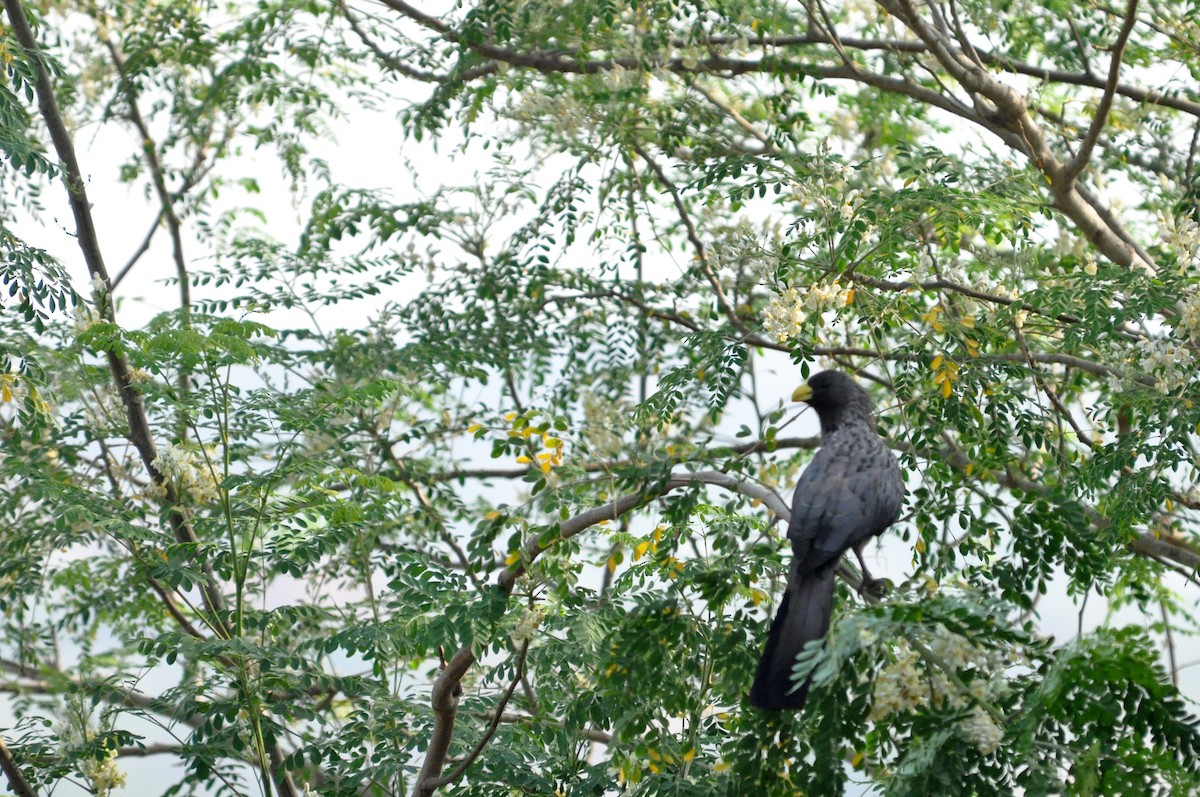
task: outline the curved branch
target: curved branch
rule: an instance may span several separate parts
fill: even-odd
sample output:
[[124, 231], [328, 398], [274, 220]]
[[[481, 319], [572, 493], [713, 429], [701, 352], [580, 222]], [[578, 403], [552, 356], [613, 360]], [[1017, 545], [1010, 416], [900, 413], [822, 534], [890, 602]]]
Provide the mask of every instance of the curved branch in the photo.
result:
[[699, 235], [689, 212], [676, 186], [666, 174], [664, 169], [635, 141], [633, 147], [636, 153], [648, 164], [658, 180], [668, 190], [679, 217], [685, 228], [687, 236], [694, 249], [697, 262], [713, 290], [717, 303], [735, 329], [744, 337], [748, 337], [749, 333], [737, 315], [736, 311], [726, 296], [717, 275], [712, 267], [704, 244]]
[[436, 788], [453, 783], [460, 779], [467, 769], [478, 757], [494, 735], [502, 721], [504, 710], [524, 675], [524, 668], [530, 642], [527, 638], [523, 643], [516, 667], [516, 675], [494, 709], [490, 712], [491, 720], [487, 729], [470, 753], [464, 757], [450, 774], [429, 779], [421, 786], [421, 794], [431, 794]]
[[469, 645], [460, 649], [442, 669], [431, 690], [431, 700], [435, 721], [424, 763], [414, 782], [413, 797], [428, 797], [433, 794], [434, 788], [426, 786], [442, 773], [452, 739], [462, 679], [475, 660], [475, 656]]

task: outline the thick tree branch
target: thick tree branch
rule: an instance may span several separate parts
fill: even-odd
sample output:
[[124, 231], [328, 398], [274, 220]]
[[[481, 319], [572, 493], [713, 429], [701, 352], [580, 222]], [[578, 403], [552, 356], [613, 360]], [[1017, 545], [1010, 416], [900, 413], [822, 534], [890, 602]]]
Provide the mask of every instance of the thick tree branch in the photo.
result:
[[1054, 205], [1074, 222], [1087, 239], [1113, 263], [1129, 268], [1155, 269], [1153, 265], [1129, 240], [1121, 225], [1109, 223], [1079, 192], [1075, 177], [1069, 174], [1050, 146], [1042, 129], [1031, 116], [1027, 101], [1017, 91], [1001, 82], [953, 47], [918, 14], [911, 0], [879, 0], [882, 6], [900, 19], [922, 40], [945, 70], [969, 92], [990, 102], [997, 109], [995, 127], [1005, 129], [1016, 137], [1000, 136], [1011, 146], [1016, 145], [1047, 178]]
[[436, 789], [429, 785], [442, 773], [452, 739], [462, 679], [475, 660], [475, 656], [469, 645], [458, 650], [440, 673], [432, 686], [431, 699], [435, 721], [424, 761], [414, 783], [413, 797], [430, 797]]
[[[35, 89], [40, 112], [60, 162], [76, 229], [78, 245], [96, 288], [93, 293], [101, 318], [115, 323], [115, 309], [112, 298], [112, 285], [100, 247], [85, 184], [71, 138], [59, 109], [47, 66], [19, 0], [3, 0], [15, 38], [23, 48], [35, 75]], [[132, 370], [125, 356], [113, 345], [104, 352], [126, 411], [129, 437], [156, 485], [163, 490], [168, 508], [169, 522], [177, 542], [193, 545], [199, 542], [180, 508], [181, 497], [156, 464], [157, 452], [141, 395], [134, 384]], [[224, 597], [210, 563], [202, 565], [203, 582], [201, 588], [209, 615], [208, 621], [225, 636], [229, 635]], [[286, 771], [282, 777], [276, 777], [276, 786], [283, 797], [299, 797]], [[271, 754], [282, 759], [282, 753], [273, 744]]]
[[503, 713], [517, 687], [521, 684], [524, 672], [526, 658], [530, 642], [527, 638], [522, 645], [516, 666], [516, 674], [494, 709], [490, 712], [491, 720], [486, 730], [470, 753], [466, 755], [448, 775], [433, 778], [425, 783], [423, 788], [430, 794], [437, 788], [457, 782], [465, 773], [467, 769], [478, 757], [494, 735], [502, 721]]
[[0, 768], [6, 776], [10, 787], [17, 797], [37, 797], [37, 794], [31, 785], [21, 772], [3, 738], [0, 736]]
[[[93, 282], [99, 286], [94, 296], [101, 318], [115, 323], [115, 310], [111, 293], [111, 283], [100, 247], [85, 184], [70, 135], [59, 110], [47, 67], [24, 13], [20, 0], [3, 0], [15, 37], [25, 50], [35, 74], [35, 89], [41, 115], [47, 127], [62, 168], [70, 206], [75, 220], [77, 242]], [[125, 408], [129, 440], [133, 444], [152, 479], [165, 493], [171, 527], [178, 542], [193, 546], [197, 541], [191, 527], [177, 507], [182, 499], [155, 463], [158, 455], [141, 395], [134, 384], [132, 370], [126, 358], [115, 346], [110, 346], [105, 353], [113, 379]], [[217, 627], [224, 627], [224, 600], [210, 566], [206, 564], [202, 589], [212, 623]]]
[[[902, 78], [880, 75], [856, 67], [796, 63], [770, 54], [759, 59], [738, 59], [714, 56], [694, 62], [683, 58], [668, 58], [662, 67], [677, 74], [717, 74], [736, 75], [756, 72], [849, 80], [908, 96], [972, 122], [995, 134], [1008, 146], [1027, 155], [1048, 178], [1054, 205], [1076, 224], [1085, 237], [1111, 262], [1127, 267], [1155, 268], [1143, 247], [1138, 246], [1110, 214], [1085, 199], [1074, 179], [1067, 179], [1066, 169], [1055, 155], [1041, 129], [1031, 117], [1025, 100], [1014, 90], [994, 79], [987, 71], [967, 57], [953, 51], [938, 32], [925, 25], [907, 1], [883, 0], [885, 8], [908, 23], [921, 40], [921, 47], [935, 56], [947, 71], [971, 93], [988, 99], [999, 113], [984, 114], [947, 95]], [[472, 41], [465, 44], [484, 57], [549, 74], [558, 73], [596, 74], [618, 67], [634, 69], [640, 66], [636, 58], [622, 57], [580, 62], [561, 51], [515, 52], [494, 44]], [[459, 43], [461, 38], [447, 25], [439, 21], [436, 28], [428, 23], [432, 19], [399, 0], [380, 0], [387, 5], [440, 32], [447, 40]], [[978, 55], [983, 64], [993, 63], [983, 54]], [[1147, 102], [1151, 97], [1133, 92]], [[821, 43], [831, 43], [824, 36]]]

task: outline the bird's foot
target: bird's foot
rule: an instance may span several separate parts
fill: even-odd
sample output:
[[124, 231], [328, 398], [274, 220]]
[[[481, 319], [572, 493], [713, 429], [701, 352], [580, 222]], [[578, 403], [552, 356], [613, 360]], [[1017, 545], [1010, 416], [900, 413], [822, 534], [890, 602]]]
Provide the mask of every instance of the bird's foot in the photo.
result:
[[858, 591], [861, 596], [878, 600], [883, 598], [892, 586], [891, 582], [886, 578], [874, 578], [864, 573], [863, 579]]

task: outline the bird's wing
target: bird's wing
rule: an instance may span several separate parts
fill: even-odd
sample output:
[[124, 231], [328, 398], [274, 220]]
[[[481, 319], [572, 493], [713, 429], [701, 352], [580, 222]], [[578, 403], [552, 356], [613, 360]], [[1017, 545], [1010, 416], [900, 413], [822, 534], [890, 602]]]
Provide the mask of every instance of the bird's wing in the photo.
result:
[[788, 536], [792, 542], [794, 554], [803, 557], [813, 569], [836, 559], [850, 547], [880, 532], [893, 521], [898, 510], [898, 473], [892, 454], [875, 440], [849, 440], [823, 446], [800, 478], [795, 491]]

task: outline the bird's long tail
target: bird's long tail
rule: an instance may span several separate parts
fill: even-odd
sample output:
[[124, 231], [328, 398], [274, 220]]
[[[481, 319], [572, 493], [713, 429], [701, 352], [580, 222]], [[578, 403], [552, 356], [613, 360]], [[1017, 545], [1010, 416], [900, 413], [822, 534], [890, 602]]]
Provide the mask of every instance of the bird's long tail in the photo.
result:
[[771, 627], [749, 696], [750, 705], [769, 710], [799, 709], [804, 705], [809, 685], [807, 680], [796, 687], [791, 676], [795, 660], [807, 642], [824, 637], [830, 628], [836, 567], [830, 567], [803, 576], [793, 571], [781, 604]]

